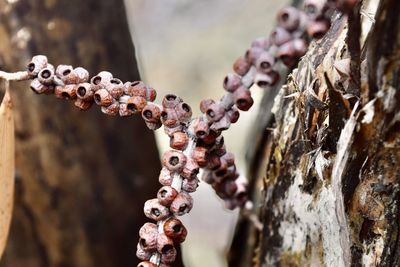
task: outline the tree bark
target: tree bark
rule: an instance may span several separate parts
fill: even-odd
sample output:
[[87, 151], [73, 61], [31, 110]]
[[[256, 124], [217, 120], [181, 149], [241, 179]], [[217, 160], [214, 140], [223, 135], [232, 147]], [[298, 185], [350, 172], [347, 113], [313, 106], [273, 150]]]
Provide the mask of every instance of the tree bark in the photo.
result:
[[[258, 232], [242, 218], [232, 248], [230, 266], [400, 266], [400, 205], [400, 130], [400, 2], [395, 0], [381, 0], [376, 13], [374, 26], [369, 30], [365, 23], [360, 24], [360, 7], [347, 17], [339, 14], [334, 14], [332, 28], [322, 40], [312, 43], [308, 52], [288, 79], [288, 83], [280, 89], [275, 99], [268, 131], [263, 130], [259, 144], [262, 148], [251, 163], [250, 177], [254, 177], [252, 191], [253, 201], [261, 205], [260, 218], [263, 224], [263, 230]], [[361, 26], [368, 34], [368, 38], [360, 38]], [[366, 7], [371, 1], [364, 1]]]
[[[37, 96], [30, 91], [28, 82], [12, 83], [12, 97], [15, 108], [17, 144], [17, 177], [14, 215], [8, 245], [1, 266], [23, 267], [110, 266], [134, 266], [137, 261], [135, 253], [139, 227], [144, 223], [143, 204], [149, 195], [154, 195], [160, 166], [154, 137], [138, 116], [126, 118], [104, 116], [96, 106], [86, 113], [79, 112], [72, 103], [47, 96]], [[139, 79], [133, 46], [127, 25], [123, 1], [93, 0], [10, 1], [0, 0], [0, 7], [0, 69], [11, 71], [22, 70], [33, 54], [46, 54], [53, 65], [68, 64], [85, 67], [93, 75], [102, 70], [108, 70], [123, 81]]]

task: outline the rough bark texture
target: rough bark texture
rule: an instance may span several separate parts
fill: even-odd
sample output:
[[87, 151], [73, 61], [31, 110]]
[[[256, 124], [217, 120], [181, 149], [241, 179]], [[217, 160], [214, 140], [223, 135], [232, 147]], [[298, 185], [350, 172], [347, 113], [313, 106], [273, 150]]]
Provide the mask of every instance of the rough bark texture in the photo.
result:
[[[135, 254], [139, 228], [145, 220], [142, 209], [144, 201], [157, 189], [157, 178], [160, 167], [157, 151], [153, 136], [138, 116], [126, 118], [110, 117], [101, 113], [97, 106], [90, 111], [82, 113], [72, 103], [47, 96], [37, 96], [30, 91], [28, 82], [20, 82], [13, 85], [12, 96], [15, 108], [17, 144], [17, 169], [16, 202], [12, 227], [7, 249], [1, 266], [30, 267], [72, 266], [76, 267], [105, 266], [134, 266], [137, 261]], [[0, 66], [2, 70], [14, 71], [23, 69], [33, 54], [46, 54], [52, 64], [70, 64], [87, 68], [92, 75], [102, 70], [109, 70], [117, 77], [125, 81], [139, 79], [133, 47], [127, 25], [123, 1], [91, 0], [6, 1], [0, 0]]]
[[381, 0], [376, 15], [375, 22], [366, 39], [360, 38], [361, 28], [360, 24], [359, 7], [347, 17], [336, 14], [330, 31], [323, 39], [312, 44], [309, 51], [289, 78], [288, 83], [280, 89], [275, 99], [268, 131], [263, 130], [262, 148], [253, 161], [249, 177], [254, 177], [252, 194], [255, 203], [260, 203], [261, 208], [260, 217], [264, 228], [258, 234], [250, 224], [242, 222], [233, 243], [231, 266], [400, 266], [400, 205], [400, 44], [400, 2], [396, 0]]

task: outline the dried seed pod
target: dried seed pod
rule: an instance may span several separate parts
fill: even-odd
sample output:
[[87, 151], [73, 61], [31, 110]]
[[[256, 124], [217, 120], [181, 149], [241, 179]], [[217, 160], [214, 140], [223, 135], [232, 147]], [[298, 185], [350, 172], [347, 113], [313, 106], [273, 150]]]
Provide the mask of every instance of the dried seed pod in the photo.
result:
[[322, 18], [310, 22], [307, 26], [307, 34], [313, 38], [318, 39], [322, 38], [329, 29], [330, 27], [330, 22], [328, 19]]
[[200, 170], [199, 166], [195, 160], [189, 157], [181, 173], [179, 174], [183, 177], [187, 179], [195, 179]]
[[40, 82], [39, 79], [36, 78], [31, 81], [30, 87], [32, 90], [33, 91], [38, 94], [47, 93], [45, 94], [50, 93], [54, 91], [54, 85], [45, 85]]
[[70, 82], [65, 82], [67, 81], [66, 77], [73, 71], [73, 66], [69, 65], [65, 65], [61, 64], [63, 65], [58, 65], [55, 72], [56, 76], [62, 80], [65, 84], [70, 84]]
[[238, 75], [243, 76], [248, 72], [251, 66], [251, 64], [243, 57], [239, 57], [235, 62], [233, 65], [233, 69]]
[[326, 10], [327, 9], [326, 0], [305, 0], [303, 6], [304, 6], [304, 10], [309, 19], [314, 20], [322, 16]]
[[164, 223], [163, 229], [166, 236], [173, 240], [174, 243], [180, 243], [184, 242], [187, 235], [187, 231], [185, 227], [179, 219], [173, 217], [169, 219]]
[[346, 13], [350, 13], [354, 8], [358, 2], [358, 0], [328, 0], [328, 4], [329, 2], [333, 2], [334, 6], [335, 7], [340, 11]]
[[159, 201], [159, 203], [165, 206], [169, 206], [175, 198], [176, 197], [178, 193], [176, 189], [170, 186], [164, 186], [160, 188], [157, 194], [157, 197]]
[[201, 101], [200, 104], [200, 111], [203, 113], [207, 112], [206, 111], [209, 107], [211, 105], [216, 102], [212, 99], [205, 99]]
[[191, 120], [192, 114], [192, 110], [190, 106], [186, 103], [182, 102], [175, 107], [175, 109], [179, 122], [183, 123], [187, 123]]
[[171, 109], [176, 107], [182, 100], [181, 98], [173, 94], [168, 94], [163, 98], [162, 105], [163, 107], [167, 109]]
[[227, 111], [227, 115], [229, 118], [231, 123], [236, 123], [238, 120], [240, 116], [240, 114], [238, 110], [235, 106], [232, 106], [230, 110]]
[[207, 119], [211, 122], [215, 122], [220, 120], [225, 114], [225, 110], [223, 106], [219, 103], [212, 103], [208, 108], [205, 113], [206, 113]]
[[271, 42], [270, 42], [269, 38], [265, 37], [260, 37], [256, 39], [251, 43], [251, 47], [259, 47], [265, 50], [266, 50], [271, 46]]
[[227, 180], [222, 183], [222, 189], [224, 193], [227, 197], [231, 197], [237, 192], [238, 188], [238, 187], [235, 181], [233, 180]]
[[297, 64], [298, 59], [305, 54], [307, 50], [307, 46], [306, 42], [302, 39], [298, 38], [284, 44], [279, 48], [278, 52], [278, 56], [281, 60], [286, 66], [291, 67], [295, 66], [295, 64]]
[[120, 109], [120, 105], [118, 101], [115, 100], [114, 99], [112, 104], [105, 107], [101, 107], [101, 111], [105, 114], [114, 116], [118, 114], [119, 114]]
[[157, 97], [157, 93], [155, 89], [151, 87], [149, 87], [147, 86], [146, 96], [146, 100], [149, 101], [155, 101], [156, 97]]
[[47, 64], [47, 66], [41, 70], [40, 71], [38, 75], [38, 78], [41, 83], [45, 85], [49, 85], [53, 84], [55, 73], [54, 66], [50, 64]]
[[38, 56], [34, 56], [28, 64], [27, 67], [27, 71], [30, 77], [36, 77], [42, 69], [43, 69], [47, 66], [48, 62], [47, 57], [43, 55], [36, 55]]
[[85, 69], [81, 67], [78, 67], [74, 69], [73, 72], [77, 77], [78, 82], [76, 83], [85, 83], [89, 81], [89, 72]]
[[208, 154], [207, 168], [211, 170], [216, 170], [221, 166], [221, 162], [220, 157], [214, 154], [210, 154], [209, 156]]
[[137, 266], [138, 267], [158, 267], [157, 265], [148, 261], [144, 261], [140, 262]]
[[183, 169], [184, 168], [187, 161], [187, 158], [182, 152], [174, 150], [169, 150], [164, 153], [162, 162], [165, 167], [172, 172], [175, 172], [180, 173]]
[[196, 191], [199, 185], [199, 179], [197, 178], [193, 179], [184, 179], [182, 183], [182, 190], [186, 192], [191, 193]]
[[254, 102], [251, 96], [250, 90], [243, 86], [242, 86], [238, 88], [233, 94], [234, 101], [238, 109], [245, 111], [249, 110], [253, 103]]
[[67, 84], [69, 85], [61, 86], [56, 86], [54, 91], [54, 95], [58, 98], [64, 99], [67, 100], [76, 99], [77, 93], [76, 88], [78, 87], [74, 84]]
[[265, 51], [259, 57], [256, 62], [256, 67], [259, 72], [267, 74], [273, 71], [273, 67], [275, 63], [275, 57], [271, 54], [270, 53]]
[[165, 167], [163, 167], [160, 172], [159, 177], [159, 183], [164, 186], [169, 186], [171, 185], [173, 180], [173, 176], [171, 175], [171, 171], [169, 170]]
[[271, 34], [270, 38], [271, 38], [272, 43], [279, 47], [280, 46], [289, 41], [292, 40], [292, 36], [288, 31], [281, 27], [277, 27]]
[[247, 192], [247, 184], [240, 181], [236, 181], [237, 186], [237, 190], [234, 197], [235, 197], [236, 203], [237, 201], [238, 206], [243, 207], [245, 203], [246, 203], [248, 199]]
[[265, 50], [259, 47], [252, 47], [248, 49], [245, 54], [245, 58], [247, 61], [248, 62], [252, 64], [256, 64], [255, 63], [259, 57]]
[[92, 77], [90, 81], [90, 85], [91, 84], [94, 91], [96, 91], [100, 89], [105, 89], [106, 85], [109, 84], [110, 80], [114, 77], [113, 76], [110, 72], [104, 71], [103, 71]]
[[273, 71], [267, 74], [259, 73], [257, 73], [254, 79], [256, 84], [261, 88], [265, 89], [275, 85], [278, 81], [279, 81], [280, 77], [278, 72]]
[[94, 100], [96, 104], [102, 106], [102, 107], [106, 107], [112, 104], [114, 100], [110, 93], [105, 89], [98, 89], [94, 94]]
[[85, 101], [89, 101], [93, 100], [94, 94], [94, 92], [90, 84], [88, 83], [81, 83], [77, 85], [76, 93], [78, 98]]
[[180, 124], [179, 121], [177, 112], [174, 109], [170, 108], [164, 108], [162, 112], [161, 113], [161, 123], [167, 127], [175, 127], [179, 125]]
[[159, 129], [162, 125], [161, 122], [155, 122], [157, 123], [149, 122], [145, 122], [146, 126], [151, 130], [155, 130]]
[[193, 120], [192, 124], [193, 128], [193, 131], [198, 138], [203, 138], [207, 136], [209, 132], [209, 125], [200, 117]]
[[139, 258], [141, 260], [146, 261], [150, 259], [152, 255], [152, 252], [147, 251], [143, 250], [143, 249], [138, 242], [137, 247], [136, 254], [137, 258]]
[[140, 238], [139, 240], [139, 244], [143, 250], [152, 252], [156, 250], [157, 248], [157, 244], [158, 228], [156, 224], [152, 223], [146, 223], [140, 228], [139, 233]]
[[183, 132], [176, 132], [171, 136], [170, 141], [170, 147], [174, 149], [180, 150], [184, 150], [187, 146], [189, 141], [189, 137], [187, 133]]
[[210, 171], [206, 172], [205, 172], [201, 178], [202, 180], [208, 184], [213, 184], [215, 182], [213, 173]]
[[169, 215], [170, 217], [170, 213], [168, 208], [160, 204], [157, 198], [147, 200], [144, 205], [144, 212], [145, 216], [156, 221], [165, 220]]
[[219, 166], [216, 170], [215, 168], [214, 174], [217, 182], [221, 182], [226, 174], [227, 174], [228, 170], [228, 165], [226, 161], [222, 158], [220, 158], [219, 162]]
[[146, 98], [147, 92], [146, 94], [147, 88], [147, 86], [141, 81], [136, 81], [132, 82], [126, 82], [124, 85], [124, 93], [130, 96], [139, 96], [145, 98]]
[[207, 136], [206, 136], [200, 140], [197, 140], [202, 142], [200, 143], [203, 143], [207, 145], [213, 145], [220, 134], [220, 132], [216, 131], [215, 130], [210, 128], [210, 130]]
[[207, 164], [207, 148], [198, 146], [194, 148], [191, 155], [193, 160], [195, 160], [200, 167], [205, 167]]
[[210, 127], [211, 130], [218, 132], [224, 131], [228, 129], [229, 129], [231, 122], [230, 123], [230, 118], [226, 115], [220, 119], [212, 124]]
[[119, 115], [122, 117], [130, 116], [135, 114], [135, 113], [128, 109], [127, 104], [125, 103], [120, 103], [119, 108]]
[[184, 192], [180, 192], [175, 198], [171, 204], [170, 209], [171, 212], [176, 216], [181, 216], [187, 213], [189, 213], [193, 206], [193, 200], [191, 196], [188, 193]]
[[229, 92], [233, 92], [242, 84], [241, 80], [241, 76], [240, 76], [236, 74], [229, 74], [224, 78], [223, 85], [224, 89]]
[[86, 101], [79, 98], [77, 98], [74, 103], [75, 106], [82, 110], [87, 110], [93, 105], [93, 101]]
[[144, 108], [147, 104], [147, 102], [145, 98], [138, 96], [131, 96], [127, 101], [127, 109], [131, 111], [134, 114], [141, 113]]
[[290, 32], [297, 30], [300, 24], [300, 20], [301, 16], [299, 11], [296, 7], [289, 6], [282, 9], [278, 12], [277, 19], [278, 25]]
[[172, 263], [175, 261], [177, 253], [176, 249], [175, 249], [173, 240], [165, 235], [166, 234], [161, 234], [158, 236], [157, 245], [157, 249], [158, 251], [161, 255], [161, 261], [164, 263]]
[[153, 103], [147, 103], [147, 105], [143, 108], [142, 113], [142, 118], [147, 122], [157, 123], [160, 122], [161, 112], [161, 110], [159, 106]]
[[230, 152], [226, 152], [222, 157], [226, 162], [228, 166], [229, 167], [235, 164], [235, 159], [234, 154]]
[[164, 128], [164, 132], [170, 137], [171, 137], [177, 132], [182, 132], [184, 127], [182, 126], [184, 125], [179, 124], [178, 125], [173, 127], [169, 127], [165, 126]]
[[119, 99], [124, 93], [124, 88], [125, 88], [123, 83], [120, 79], [116, 78], [112, 78], [108, 84], [106, 84], [105, 89], [110, 92], [111, 96], [115, 99]]

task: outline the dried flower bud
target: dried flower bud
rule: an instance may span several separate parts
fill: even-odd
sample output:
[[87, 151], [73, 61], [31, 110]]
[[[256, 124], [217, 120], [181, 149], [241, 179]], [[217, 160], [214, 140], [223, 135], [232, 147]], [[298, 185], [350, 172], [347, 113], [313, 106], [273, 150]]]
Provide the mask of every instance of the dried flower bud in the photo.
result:
[[212, 99], [205, 99], [201, 101], [200, 104], [200, 111], [203, 113], [207, 112], [206, 111], [209, 107], [211, 105], [216, 102]]
[[184, 179], [182, 183], [182, 190], [186, 192], [191, 193], [196, 191], [199, 185], [199, 179], [197, 178], [193, 179]]
[[207, 148], [198, 146], [194, 148], [191, 155], [193, 160], [195, 160], [200, 167], [205, 167], [207, 164]]
[[140, 238], [139, 240], [139, 244], [143, 250], [152, 252], [156, 250], [157, 246], [157, 242], [158, 228], [156, 224], [152, 223], [146, 223], [140, 228], [139, 233]]
[[145, 98], [146, 98], [147, 92], [146, 94], [147, 88], [147, 86], [141, 81], [136, 81], [132, 82], [126, 82], [124, 85], [124, 93], [130, 96], [139, 96]]
[[50, 64], [47, 64], [47, 66], [41, 70], [40, 71], [38, 75], [38, 78], [41, 83], [45, 85], [49, 85], [53, 84], [55, 73], [54, 66]]
[[170, 141], [170, 147], [174, 149], [180, 150], [184, 150], [187, 146], [189, 141], [189, 136], [184, 132], [176, 132], [171, 136]]
[[245, 111], [249, 110], [253, 103], [254, 102], [251, 96], [250, 90], [243, 86], [242, 86], [238, 88], [233, 94], [234, 101], [238, 109]]
[[252, 47], [248, 49], [245, 54], [245, 58], [249, 63], [254, 64], [256, 64], [255, 63], [259, 57], [265, 50], [259, 47]]
[[163, 229], [166, 236], [173, 240], [174, 243], [180, 243], [184, 242], [187, 235], [187, 230], [179, 219], [173, 217], [169, 219], [164, 223]]
[[105, 88], [110, 94], [114, 99], [119, 99], [124, 93], [124, 88], [125, 88], [123, 83], [120, 79], [116, 78], [112, 78], [109, 83], [105, 85]]
[[238, 75], [243, 76], [248, 72], [251, 66], [251, 64], [243, 57], [239, 57], [235, 62], [233, 66], [233, 69]]
[[307, 16], [312, 20], [314, 20], [322, 16], [324, 12], [325, 12], [327, 7], [326, 2], [326, 0], [305, 0], [303, 6], [304, 4], [304, 10]]
[[184, 192], [180, 192], [176, 197], [172, 203], [171, 202], [170, 211], [176, 216], [181, 216], [187, 213], [189, 213], [193, 206], [193, 200], [191, 196], [188, 193]]
[[118, 114], [119, 114], [120, 109], [120, 105], [118, 101], [115, 100], [114, 99], [112, 104], [107, 106], [108, 107], [101, 107], [101, 111], [105, 114], [114, 116]]
[[27, 66], [27, 70], [30, 77], [36, 77], [42, 69], [43, 69], [47, 66], [48, 62], [47, 57], [42, 55], [36, 55], [38, 56], [34, 56], [28, 64]]
[[160, 188], [157, 194], [157, 197], [159, 201], [159, 203], [165, 206], [169, 206], [175, 198], [176, 197], [178, 193], [175, 188], [174, 188], [170, 186], [164, 186]]
[[259, 73], [257, 73], [254, 79], [256, 84], [261, 88], [265, 89], [269, 87], [273, 86], [279, 81], [280, 77], [278, 72], [273, 71], [267, 74]]
[[265, 37], [261, 37], [256, 39], [251, 43], [251, 47], [259, 47], [265, 50], [267, 50], [271, 45], [269, 38]]
[[171, 109], [176, 107], [182, 100], [181, 98], [173, 94], [168, 94], [163, 98], [162, 105], [163, 107], [167, 109]]
[[191, 120], [192, 114], [192, 110], [190, 106], [187, 103], [181, 102], [175, 108], [179, 122], [183, 123], [187, 123]]
[[102, 107], [106, 107], [112, 104], [114, 100], [110, 93], [105, 89], [100, 89], [96, 91], [94, 95], [94, 99], [96, 104], [102, 106]]
[[137, 266], [138, 267], [158, 267], [157, 265], [148, 261], [144, 261], [140, 262]]
[[94, 92], [90, 84], [88, 83], [80, 83], [82, 84], [78, 84], [76, 92], [77, 93], [77, 97], [82, 100], [89, 101], [93, 100], [94, 94]]
[[211, 122], [215, 122], [220, 120], [225, 114], [225, 110], [223, 106], [219, 103], [213, 103], [215, 104], [211, 104], [206, 111], [206, 113], [207, 119]]
[[160, 172], [159, 177], [159, 183], [164, 186], [169, 186], [171, 185], [173, 180], [173, 176], [171, 175], [171, 171], [169, 170], [165, 167], [163, 167]]
[[138, 96], [131, 96], [127, 101], [127, 109], [131, 111], [131, 112], [135, 114], [137, 113], [141, 113], [145, 106], [146, 106], [147, 102], [145, 98]]
[[278, 27], [272, 32], [270, 37], [272, 41], [276, 46], [280, 46], [285, 43], [291, 40], [292, 38], [292, 36], [288, 31], [281, 27]]
[[198, 138], [203, 138], [207, 136], [209, 132], [209, 125], [200, 117], [198, 118], [197, 118], [192, 122], [193, 130], [195, 134]]
[[104, 89], [113, 77], [113, 76], [110, 72], [104, 71], [102, 71], [95, 76], [91, 78], [90, 83], [91, 84], [94, 91], [96, 91], [100, 89]]
[[275, 63], [275, 57], [268, 52], [264, 51], [259, 57], [256, 62], [256, 67], [259, 72], [268, 74], [269, 73], [272, 71], [273, 71], [273, 67]]
[[180, 173], [183, 169], [187, 161], [187, 158], [182, 152], [174, 150], [169, 150], [164, 153], [163, 158], [163, 164], [166, 168], [172, 172], [175, 172]]
[[54, 91], [54, 95], [58, 98], [65, 99], [65, 100], [76, 99], [77, 94], [76, 91], [77, 86], [74, 84], [67, 84], [69, 85], [61, 86], [56, 86]]
[[143, 108], [142, 113], [142, 118], [147, 122], [157, 123], [160, 122], [161, 112], [161, 110], [159, 106], [153, 103], [147, 103], [147, 105]]
[[175, 127], [179, 125], [180, 124], [179, 122], [178, 115], [174, 109], [170, 108], [164, 108], [162, 112], [161, 113], [161, 123], [167, 127]]
[[230, 110], [227, 111], [227, 115], [230, 119], [231, 124], [232, 123], [236, 123], [238, 120], [240, 116], [240, 114], [238, 110], [235, 106], [232, 106]]
[[240, 76], [236, 74], [229, 74], [224, 78], [223, 85], [224, 89], [229, 92], [233, 92], [242, 84], [241, 80], [241, 76]]
[[151, 199], [146, 201], [144, 205], [144, 212], [145, 216], [156, 221], [158, 221], [166, 219], [170, 214], [169, 209], [166, 207], [160, 204], [157, 198], [153, 199]]
[[146, 261], [150, 259], [152, 255], [152, 252], [147, 251], [143, 250], [143, 249], [138, 242], [137, 247], [136, 256], [141, 260]]
[[34, 92], [38, 94], [46, 93], [52, 93], [54, 90], [54, 85], [45, 85], [40, 82], [39, 79], [35, 78], [36, 79], [33, 79], [30, 85], [30, 87]]
[[294, 7], [290, 6], [289, 6], [280, 10], [277, 16], [278, 25], [290, 32], [297, 30], [300, 24], [300, 18], [301, 18], [299, 10]]
[[177, 253], [176, 249], [175, 249], [173, 240], [165, 235], [166, 234], [161, 234], [158, 236], [157, 245], [157, 249], [158, 251], [161, 255], [161, 261], [164, 263], [171, 263], [175, 261]]
[[322, 38], [329, 29], [330, 27], [330, 21], [327, 19], [322, 18], [314, 21], [311, 21], [307, 26], [307, 34], [313, 38], [317, 39]]
[[83, 110], [87, 110], [93, 105], [93, 101], [86, 101], [79, 98], [75, 100], [74, 105], [80, 109]]
[[179, 174], [183, 177], [187, 179], [195, 179], [200, 170], [199, 166], [195, 160], [189, 157], [181, 173]]

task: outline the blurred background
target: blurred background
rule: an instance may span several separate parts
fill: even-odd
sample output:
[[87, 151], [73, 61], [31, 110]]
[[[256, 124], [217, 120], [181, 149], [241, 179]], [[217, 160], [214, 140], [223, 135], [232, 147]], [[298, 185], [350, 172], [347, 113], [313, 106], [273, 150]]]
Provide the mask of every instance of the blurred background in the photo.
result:
[[[226, 74], [232, 71], [232, 64], [249, 46], [252, 40], [258, 37], [268, 35], [275, 23], [275, 15], [278, 9], [287, 5], [289, 1], [275, 1], [255, 0], [251, 1], [233, 0], [204, 0], [200, 1], [178, 0], [125, 0], [130, 28], [136, 49], [136, 54], [142, 80], [157, 89], [159, 101], [166, 94], [172, 92], [181, 96], [193, 109], [195, 115], [199, 113], [199, 104], [201, 99], [208, 98], [219, 99], [224, 93], [222, 82]], [[209, 185], [202, 183], [194, 195], [195, 205], [189, 216], [184, 216], [183, 220], [189, 231], [188, 236], [182, 247], [184, 263], [189, 267], [206, 266], [221, 267], [226, 266], [225, 253], [230, 244], [235, 225], [237, 213], [225, 209]], [[245, 174], [245, 146], [249, 132], [255, 120], [263, 89], [253, 88], [252, 93], [255, 99], [255, 104], [249, 112], [242, 113], [238, 123], [231, 126], [230, 130], [224, 133], [227, 149], [235, 154], [240, 172]], [[168, 149], [169, 141], [162, 129], [155, 132], [160, 154]]]

